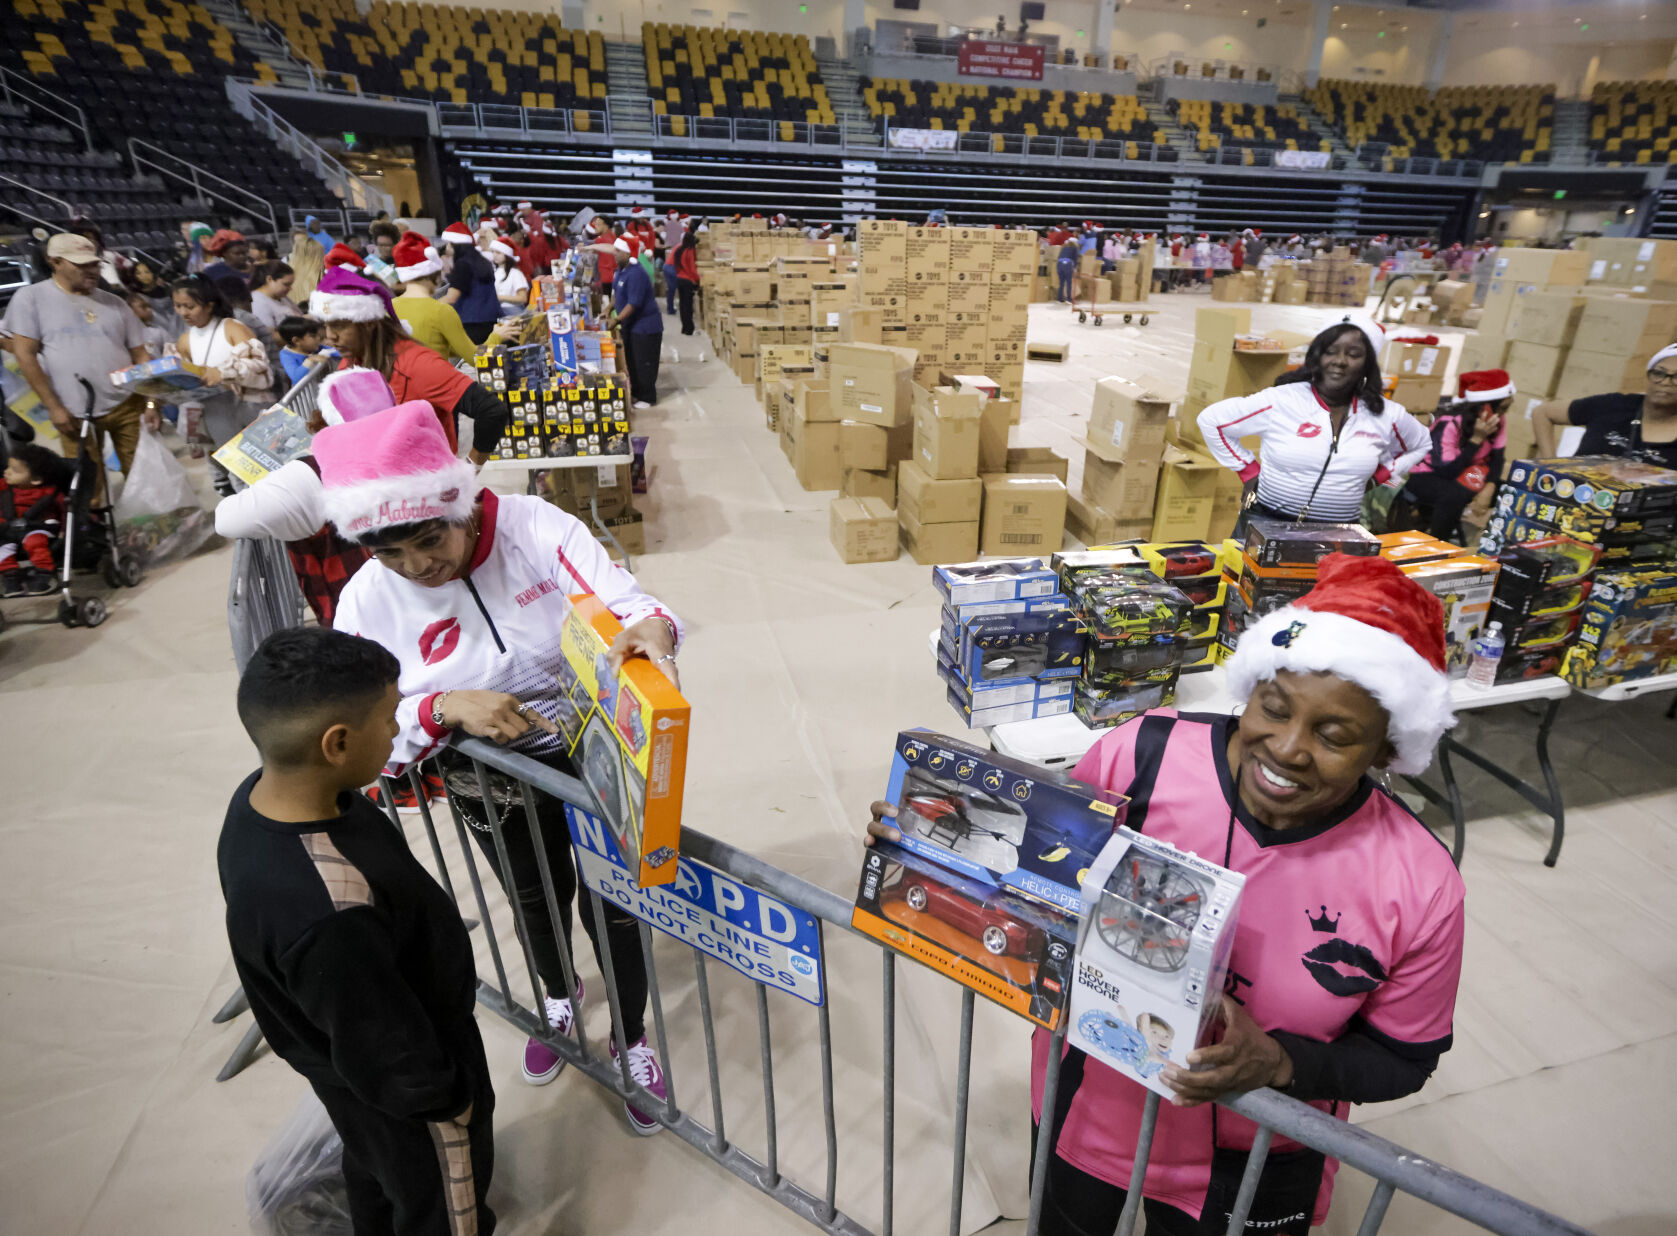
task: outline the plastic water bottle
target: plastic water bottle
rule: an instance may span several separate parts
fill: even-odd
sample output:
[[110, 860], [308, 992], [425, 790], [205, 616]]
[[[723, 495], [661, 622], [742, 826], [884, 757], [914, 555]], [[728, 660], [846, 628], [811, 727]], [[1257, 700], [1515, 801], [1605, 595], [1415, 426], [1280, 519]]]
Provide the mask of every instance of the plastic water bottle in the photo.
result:
[[1494, 686], [1498, 666], [1504, 651], [1505, 645], [1500, 622], [1491, 622], [1487, 630], [1473, 643], [1471, 661], [1467, 675], [1468, 683], [1477, 688], [1488, 688]]

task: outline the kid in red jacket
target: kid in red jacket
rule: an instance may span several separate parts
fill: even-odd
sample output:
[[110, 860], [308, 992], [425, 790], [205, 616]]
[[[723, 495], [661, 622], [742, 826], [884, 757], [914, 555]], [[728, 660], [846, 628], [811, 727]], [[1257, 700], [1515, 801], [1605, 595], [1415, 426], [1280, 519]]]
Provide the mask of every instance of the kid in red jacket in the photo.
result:
[[54, 591], [57, 566], [51, 551], [52, 541], [61, 533], [66, 515], [65, 498], [75, 465], [37, 443], [14, 446], [0, 482], [0, 596], [41, 595]]

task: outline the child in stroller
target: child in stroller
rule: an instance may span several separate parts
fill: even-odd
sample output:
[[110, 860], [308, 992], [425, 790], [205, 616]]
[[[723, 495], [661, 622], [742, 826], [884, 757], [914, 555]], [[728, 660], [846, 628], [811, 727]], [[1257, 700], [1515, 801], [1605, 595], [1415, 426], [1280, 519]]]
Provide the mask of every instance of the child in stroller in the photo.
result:
[[0, 596], [43, 595], [56, 591], [57, 564], [53, 555], [54, 542], [61, 536], [66, 516], [66, 499], [74, 472], [74, 464], [39, 444], [30, 443], [13, 446], [0, 483]]

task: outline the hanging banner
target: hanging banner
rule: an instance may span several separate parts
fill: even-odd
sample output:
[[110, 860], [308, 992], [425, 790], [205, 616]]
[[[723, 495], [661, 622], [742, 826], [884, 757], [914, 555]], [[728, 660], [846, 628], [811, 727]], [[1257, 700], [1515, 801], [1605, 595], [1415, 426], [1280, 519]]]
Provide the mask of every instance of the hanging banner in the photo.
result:
[[1275, 152], [1274, 166], [1297, 169], [1318, 170], [1330, 167], [1331, 156], [1328, 152], [1314, 151], [1281, 150]]
[[982, 76], [1022, 80], [1043, 80], [1044, 48], [1040, 45], [998, 41], [966, 39], [958, 45], [958, 72], [963, 75]]
[[953, 130], [906, 129], [893, 127], [888, 129], [888, 143], [893, 148], [952, 151], [956, 149], [958, 133]]

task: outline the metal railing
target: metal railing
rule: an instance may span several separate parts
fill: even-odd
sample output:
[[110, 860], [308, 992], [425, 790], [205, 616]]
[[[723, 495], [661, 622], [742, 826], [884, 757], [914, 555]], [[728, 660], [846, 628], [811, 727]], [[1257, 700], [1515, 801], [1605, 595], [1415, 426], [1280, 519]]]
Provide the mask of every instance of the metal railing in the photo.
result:
[[15, 103], [45, 111], [81, 134], [84, 147], [89, 153], [95, 149], [84, 110], [68, 100], [42, 87], [26, 76], [0, 66], [0, 99], [7, 103]]
[[259, 98], [245, 81], [229, 78], [226, 83], [226, 90], [235, 110], [259, 129], [262, 133], [319, 177], [334, 194], [353, 207], [376, 212], [380, 210], [394, 213], [395, 205], [392, 197], [378, 190], [348, 169], [305, 133], [286, 120]]
[[76, 212], [71, 203], [8, 174], [0, 173], [0, 182], [17, 188], [53, 203], [60, 208], [60, 220], [56, 222], [43, 218], [14, 205], [8, 205], [4, 208], [30, 221], [50, 228], [55, 231], [63, 230], [63, 225], [75, 217]]
[[217, 201], [234, 210], [266, 222], [268, 232], [278, 231], [277, 221], [272, 205], [264, 198], [245, 187], [206, 171], [191, 161], [138, 138], [130, 138], [127, 143], [130, 159], [136, 171], [145, 169], [179, 183], [191, 186], [199, 197]]
[[[649, 926], [638, 923], [655, 1038], [668, 1092], [662, 1099], [635, 1083], [628, 1070], [621, 1013], [608, 951], [601, 952], [619, 1062], [590, 1044], [580, 1016], [567, 1036], [557, 1035], [542, 1012], [544, 987], [532, 950], [522, 945], [531, 1000], [517, 998], [500, 946], [492, 907], [461, 810], [450, 795], [454, 832], [470, 886], [470, 910], [483, 922], [494, 978], [479, 978], [479, 1001], [609, 1091], [633, 1105], [719, 1165], [828, 1233], [862, 1236], [870, 1230], [838, 1204], [837, 1180], [840, 1149], [835, 1116], [834, 1053], [826, 999], [816, 1008], [825, 1162], [825, 1183], [804, 1187], [781, 1172], [771, 1007], [767, 986], [754, 983], [764, 1132], [762, 1156], [728, 1138], [717, 1029], [704, 951], [693, 945], [697, 1000], [709, 1087], [709, 1126], [680, 1102], [669, 1049], [673, 1034], [695, 1027], [675, 1025], [666, 1017]], [[1319, 1151], [1375, 1178], [1375, 1191], [1359, 1228], [1360, 1236], [1378, 1232], [1394, 1193], [1408, 1193], [1502, 1236], [1588, 1236], [1586, 1230], [1278, 1092], [1262, 1090], [1226, 1097], [1221, 1103], [1259, 1126], [1227, 1230], [1233, 1236], [1243, 1231], [1270, 1145], [1277, 1135]], [[593, 827], [605, 813], [583, 782], [481, 739], [458, 740], [456, 750], [469, 758], [482, 796], [485, 827], [506, 871], [506, 817], [521, 811], [537, 859], [547, 911], [554, 923], [564, 922], [537, 818], [537, 793], [560, 800], [578, 831]], [[704, 885], [690, 868], [696, 862], [736, 884], [814, 917], [821, 942], [831, 936], [878, 945], [852, 928], [850, 901], [706, 835], [683, 828], [680, 884]], [[881, 949], [882, 1012], [880, 1232], [892, 1233], [895, 1211], [896, 955]], [[953, 1168], [948, 1231], [960, 1231], [971, 1086], [975, 993], [963, 987], [952, 1133]], [[1158, 1095], [1149, 1094], [1138, 1133], [1135, 1166], [1119, 1236], [1132, 1234], [1158, 1112]], [[427, 846], [444, 889], [459, 901], [417, 766], [406, 773], [419, 805]], [[1032, 1168], [1028, 1235], [1038, 1232], [1051, 1137], [1039, 1137]], [[1040, 1110], [1053, 1111], [1065, 1029], [1052, 1037]], [[560, 949], [565, 991], [576, 1001], [579, 989], [573, 965]], [[520, 898], [506, 898], [520, 942], [528, 940]], [[518, 785], [499, 800], [490, 790], [492, 773], [513, 777]], [[607, 927], [599, 898], [588, 896], [588, 907], [603, 941]], [[827, 978], [827, 1000], [839, 990], [856, 999], [854, 982], [840, 990]], [[830, 975], [824, 942], [816, 965]], [[391, 804], [393, 784], [386, 778], [384, 801]]]
[[489, 133], [514, 133], [531, 136], [570, 136], [579, 134], [603, 139], [612, 135], [610, 106], [598, 108], [553, 109], [529, 108], [513, 104], [463, 103], [418, 100], [434, 108], [441, 128], [469, 129]]
[[[881, 139], [886, 149], [936, 157], [949, 157], [973, 154], [1025, 159], [1088, 161], [1176, 162], [1181, 160], [1181, 152], [1169, 145], [1123, 138], [1088, 139], [1071, 136], [992, 132], [936, 130], [949, 133], [949, 145], [942, 147], [924, 147], [908, 144], [892, 145], [892, 127], [889, 118], [881, 117]], [[1128, 153], [1133, 145], [1135, 154]]]

